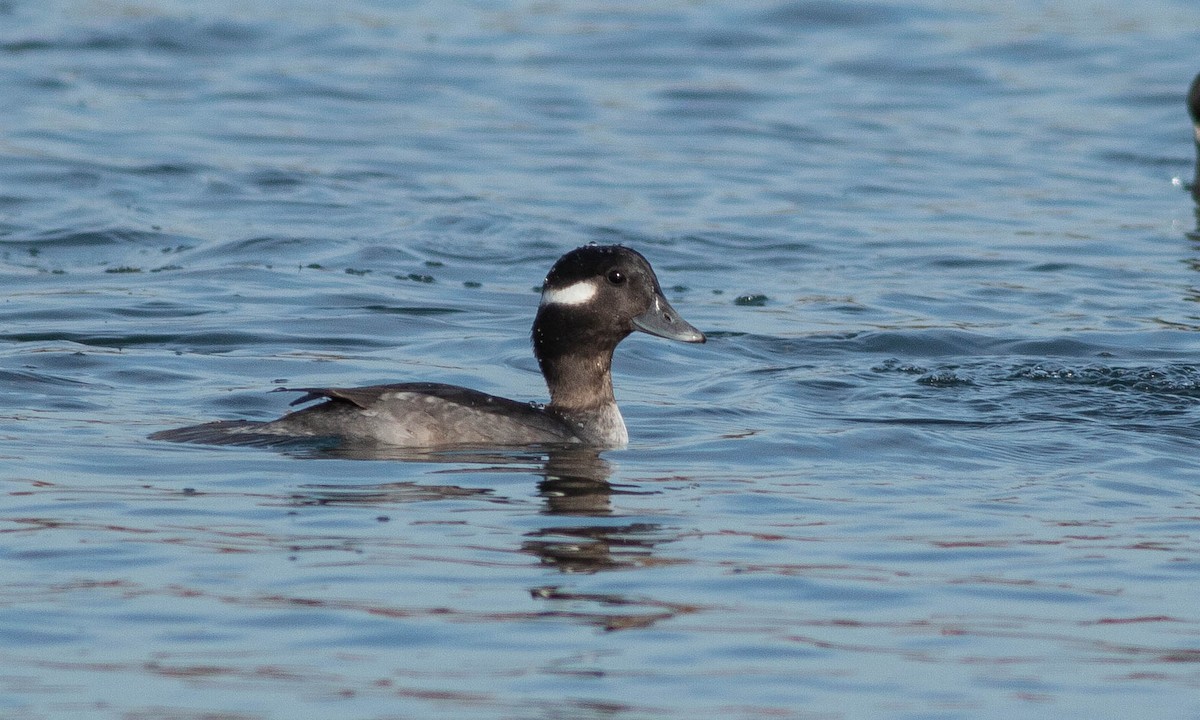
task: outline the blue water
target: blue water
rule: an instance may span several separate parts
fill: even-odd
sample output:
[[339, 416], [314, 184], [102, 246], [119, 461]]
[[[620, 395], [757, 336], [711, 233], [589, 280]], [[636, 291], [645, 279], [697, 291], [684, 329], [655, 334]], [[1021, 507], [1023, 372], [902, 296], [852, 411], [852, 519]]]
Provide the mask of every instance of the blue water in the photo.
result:
[[[1182, 96], [1199, 66], [1200, 6], [1191, 0], [603, 2], [119, 2], [0, 1], [0, 490], [0, 718], [15, 718], [1006, 718], [1200, 718], [1200, 227], [1188, 192], [1195, 154]], [[287, 402], [270, 388], [434, 380], [534, 401], [546, 397], [526, 340], [542, 276], [560, 253], [588, 241], [628, 243], [650, 257], [674, 306], [711, 339], [698, 348], [635, 336], [617, 351], [616, 385], [632, 438], [629, 449], [596, 455], [525, 452], [355, 455], [312, 448], [209, 448], [148, 441], [150, 432], [204, 420], [277, 417]]]

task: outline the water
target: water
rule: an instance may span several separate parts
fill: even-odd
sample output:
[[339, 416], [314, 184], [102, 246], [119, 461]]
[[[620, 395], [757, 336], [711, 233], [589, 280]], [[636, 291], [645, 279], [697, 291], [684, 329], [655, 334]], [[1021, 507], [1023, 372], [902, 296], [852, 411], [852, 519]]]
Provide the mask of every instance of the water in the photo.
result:
[[[1200, 468], [1198, 220], [1182, 183], [1192, 177], [1193, 149], [1182, 97], [1195, 72], [1200, 10], [1191, 0], [936, 3], [931, 0], [596, 3], [13, 1], [0, 3], [0, 271], [5, 289], [0, 313], [0, 718], [690, 718], [1200, 718]], [[633, 337], [618, 351], [616, 384], [633, 443], [603, 456], [518, 452], [361, 457], [305, 448], [205, 448], [152, 442], [149, 432], [208, 419], [277, 417], [286, 401], [269, 388], [434, 379], [528, 400], [545, 397], [526, 339], [542, 276], [562, 251], [588, 241], [629, 243], [651, 258], [676, 309], [711, 336], [701, 348]]]

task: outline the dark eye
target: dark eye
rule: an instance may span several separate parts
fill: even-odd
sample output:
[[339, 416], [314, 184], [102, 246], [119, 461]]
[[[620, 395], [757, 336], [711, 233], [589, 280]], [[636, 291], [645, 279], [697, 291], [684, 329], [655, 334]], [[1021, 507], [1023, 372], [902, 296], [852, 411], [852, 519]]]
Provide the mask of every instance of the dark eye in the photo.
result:
[[625, 274], [618, 270], [613, 269], [607, 274], [607, 278], [610, 283], [614, 285], [622, 285], [626, 280]]

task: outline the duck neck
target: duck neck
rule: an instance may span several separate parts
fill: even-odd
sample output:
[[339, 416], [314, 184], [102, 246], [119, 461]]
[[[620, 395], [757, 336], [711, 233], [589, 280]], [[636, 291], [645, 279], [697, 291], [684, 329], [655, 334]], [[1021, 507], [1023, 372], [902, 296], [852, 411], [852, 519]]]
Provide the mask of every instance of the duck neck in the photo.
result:
[[551, 361], [542, 360], [541, 365], [552, 398], [548, 410], [571, 425], [580, 440], [590, 445], [601, 447], [624, 447], [628, 442], [628, 433], [613, 393], [611, 374], [612, 348], [603, 353], [573, 354], [558, 356]]
[[551, 396], [550, 407], [566, 414], [577, 414], [615, 405], [611, 374], [612, 348], [604, 352], [574, 353], [565, 353], [552, 357], [539, 358], [540, 365]]

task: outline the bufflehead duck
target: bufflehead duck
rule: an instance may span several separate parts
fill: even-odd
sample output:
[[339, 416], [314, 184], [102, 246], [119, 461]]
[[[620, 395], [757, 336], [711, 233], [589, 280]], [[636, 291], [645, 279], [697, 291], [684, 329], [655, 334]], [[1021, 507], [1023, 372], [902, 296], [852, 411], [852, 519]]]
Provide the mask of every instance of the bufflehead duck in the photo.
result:
[[325, 400], [272, 421], [220, 421], [153, 433], [150, 439], [213, 444], [267, 444], [291, 438], [319, 437], [403, 447], [490, 446], [573, 443], [606, 448], [625, 446], [629, 436], [612, 392], [611, 363], [615, 347], [634, 330], [682, 342], [704, 343], [705, 335], [681, 318], [670, 306], [648, 261], [640, 253], [622, 246], [587, 245], [568, 252], [555, 263], [545, 279], [532, 331], [533, 350], [550, 392], [550, 404], [543, 406], [506, 399], [463, 387], [436, 383], [404, 383], [352, 388], [301, 388], [292, 390], [306, 393], [291, 405]]
[[1191, 192], [1195, 201], [1200, 202], [1200, 73], [1194, 79], [1189, 89], [1187, 100], [1187, 107], [1193, 124], [1197, 155], [1197, 161], [1194, 178], [1191, 188]]

